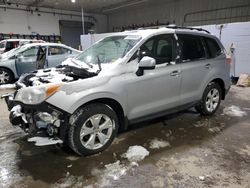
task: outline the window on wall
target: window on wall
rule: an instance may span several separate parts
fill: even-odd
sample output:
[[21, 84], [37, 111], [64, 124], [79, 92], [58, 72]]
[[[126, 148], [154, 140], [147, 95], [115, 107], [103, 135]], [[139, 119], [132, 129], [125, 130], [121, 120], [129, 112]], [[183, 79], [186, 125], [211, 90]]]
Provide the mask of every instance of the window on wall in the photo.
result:
[[219, 56], [222, 52], [222, 50], [218, 44], [214, 39], [205, 37], [204, 38], [207, 48], [208, 53], [210, 58], [213, 58]]
[[205, 58], [206, 58], [206, 54], [203, 46], [202, 39], [201, 37], [197, 36], [190, 35], [186, 34], [180, 34], [178, 38], [181, 46], [181, 50], [182, 60], [184, 61], [188, 61], [199, 60]]

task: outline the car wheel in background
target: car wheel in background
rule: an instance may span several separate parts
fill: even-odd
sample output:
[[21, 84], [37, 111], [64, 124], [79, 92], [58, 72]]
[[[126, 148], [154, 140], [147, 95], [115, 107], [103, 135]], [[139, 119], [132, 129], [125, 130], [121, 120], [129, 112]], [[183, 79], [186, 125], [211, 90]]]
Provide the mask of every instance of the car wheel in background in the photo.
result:
[[9, 70], [4, 68], [0, 68], [0, 85], [5, 84], [11, 83], [12, 82], [14, 77], [13, 78], [13, 73]]

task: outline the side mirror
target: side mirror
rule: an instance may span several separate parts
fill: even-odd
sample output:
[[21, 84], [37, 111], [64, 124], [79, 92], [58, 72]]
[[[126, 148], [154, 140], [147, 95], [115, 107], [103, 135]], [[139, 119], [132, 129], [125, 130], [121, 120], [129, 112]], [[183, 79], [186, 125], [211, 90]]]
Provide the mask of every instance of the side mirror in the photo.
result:
[[137, 76], [142, 76], [144, 74], [144, 70], [150, 70], [155, 69], [156, 64], [156, 60], [155, 59], [151, 57], [146, 56], [142, 58], [139, 63], [139, 68], [137, 72], [136, 73]]

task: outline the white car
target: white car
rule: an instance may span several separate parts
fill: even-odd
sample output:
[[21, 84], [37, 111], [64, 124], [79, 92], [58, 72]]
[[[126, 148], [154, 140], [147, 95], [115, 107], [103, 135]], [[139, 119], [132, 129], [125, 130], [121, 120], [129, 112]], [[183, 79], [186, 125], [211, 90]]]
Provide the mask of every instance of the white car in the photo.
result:
[[[104, 38], [71, 60], [73, 65], [77, 65], [86, 71], [79, 74], [82, 78], [85, 74], [86, 79], [70, 79], [72, 73], [79, 73], [78, 69], [68, 71], [63, 69], [50, 71], [51, 76], [66, 73], [65, 82], [44, 84], [37, 86], [20, 88], [14, 95], [3, 95], [10, 111], [10, 122], [14, 125], [18, 125], [33, 134], [43, 131], [46, 136], [52, 137], [61, 143], [66, 142], [78, 155], [89, 155], [101, 152], [111, 144], [117, 134], [118, 130], [125, 130], [130, 124], [185, 110], [194, 106], [201, 115], [212, 115], [218, 110], [221, 100], [225, 99], [231, 84], [230, 77], [230, 64], [231, 60], [227, 55], [224, 48], [219, 39], [212, 35], [208, 31], [196, 28], [169, 27], [165, 28], [128, 31]], [[40, 75], [49, 72], [40, 70]]]
[[51, 67], [55, 67], [59, 65], [68, 58], [73, 57], [81, 52], [77, 50], [65, 45], [56, 43], [33, 43], [31, 44], [27, 44], [17, 48], [13, 49], [10, 51], [5, 53], [0, 56], [0, 84], [4, 84], [12, 82], [15, 79], [19, 78], [22, 74], [31, 72], [35, 70], [40, 69]]
[[32, 43], [39, 43], [46, 42], [42, 40], [30, 39], [8, 39], [0, 41], [0, 54], [2, 54], [25, 44]]

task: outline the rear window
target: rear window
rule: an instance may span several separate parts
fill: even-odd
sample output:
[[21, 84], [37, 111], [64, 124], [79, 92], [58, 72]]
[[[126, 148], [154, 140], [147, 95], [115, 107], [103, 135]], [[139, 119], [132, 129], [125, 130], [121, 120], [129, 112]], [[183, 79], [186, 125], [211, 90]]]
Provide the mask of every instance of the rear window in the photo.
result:
[[202, 43], [201, 37], [197, 36], [189, 35], [185, 34], [182, 34], [178, 36], [181, 47], [182, 59], [184, 61], [190, 61], [202, 59], [206, 58], [206, 54]]
[[220, 47], [216, 41], [214, 39], [210, 38], [204, 38], [204, 40], [205, 40], [208, 51], [209, 57], [212, 58], [216, 57], [220, 55], [222, 51]]

